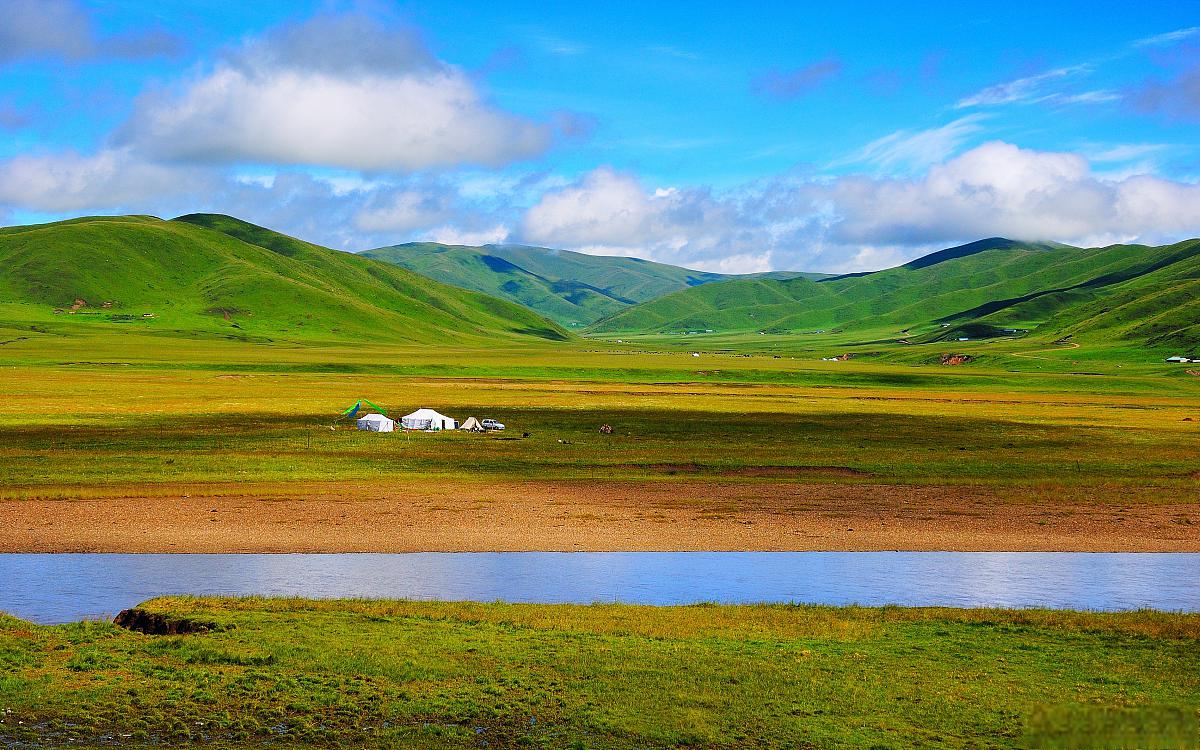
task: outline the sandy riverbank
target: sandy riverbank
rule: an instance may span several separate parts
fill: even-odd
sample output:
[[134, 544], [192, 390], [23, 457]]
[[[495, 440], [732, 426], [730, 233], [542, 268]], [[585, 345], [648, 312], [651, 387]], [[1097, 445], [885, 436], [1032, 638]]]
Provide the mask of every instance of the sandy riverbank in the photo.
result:
[[121, 491], [122, 496], [0, 501], [0, 552], [367, 552], [571, 550], [795, 550], [1116, 551], [1200, 551], [1200, 504], [1145, 505], [1034, 503], [1005, 502], [984, 489], [848, 484], [661, 482], [622, 481], [370, 486], [343, 484], [276, 486], [252, 485], [190, 486], [177, 493]]

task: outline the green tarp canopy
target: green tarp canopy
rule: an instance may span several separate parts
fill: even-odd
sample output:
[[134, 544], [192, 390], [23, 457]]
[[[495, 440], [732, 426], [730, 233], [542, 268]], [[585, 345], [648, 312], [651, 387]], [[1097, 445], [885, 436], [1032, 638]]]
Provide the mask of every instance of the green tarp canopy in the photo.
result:
[[342, 412], [342, 416], [351, 419], [355, 418], [363, 405], [368, 405], [380, 413], [386, 416], [387, 412], [382, 408], [367, 399], [361, 399], [353, 405]]

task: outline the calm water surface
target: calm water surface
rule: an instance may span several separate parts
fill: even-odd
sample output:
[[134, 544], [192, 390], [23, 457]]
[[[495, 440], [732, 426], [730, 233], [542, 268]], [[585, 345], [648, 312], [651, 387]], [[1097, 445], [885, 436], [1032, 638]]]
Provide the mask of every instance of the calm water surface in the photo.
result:
[[737, 552], [643, 553], [523, 553], [295, 554], [148, 555], [144, 554], [0, 554], [0, 610], [35, 622], [52, 623], [109, 616], [154, 596], [172, 594], [294, 595], [312, 597], [359, 597], [564, 603], [623, 602], [651, 604], [785, 602], [874, 605], [1040, 607], [1106, 610], [1149, 608], [1200, 612], [1200, 554], [864, 552], [751, 553]]

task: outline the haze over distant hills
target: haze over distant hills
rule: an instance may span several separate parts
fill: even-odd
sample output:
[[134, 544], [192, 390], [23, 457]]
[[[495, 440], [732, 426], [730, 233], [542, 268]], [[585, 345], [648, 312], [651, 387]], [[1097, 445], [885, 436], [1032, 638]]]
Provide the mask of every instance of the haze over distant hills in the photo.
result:
[[217, 332], [236, 337], [281, 337], [300, 340], [344, 339], [443, 343], [566, 338], [567, 332], [522, 306], [433, 281], [396, 266], [307, 243], [228, 216], [199, 214], [168, 221], [146, 216], [88, 217], [49, 224], [0, 228], [0, 319], [117, 323], [160, 332]]
[[793, 272], [779, 272], [738, 276], [698, 271], [631, 257], [602, 256], [525, 245], [502, 245], [468, 246], [433, 243], [407, 243], [365, 251], [362, 255], [395, 264], [445, 283], [497, 296], [523, 305], [565, 326], [582, 327], [637, 304], [686, 288], [737, 278], [823, 278], [828, 275]]

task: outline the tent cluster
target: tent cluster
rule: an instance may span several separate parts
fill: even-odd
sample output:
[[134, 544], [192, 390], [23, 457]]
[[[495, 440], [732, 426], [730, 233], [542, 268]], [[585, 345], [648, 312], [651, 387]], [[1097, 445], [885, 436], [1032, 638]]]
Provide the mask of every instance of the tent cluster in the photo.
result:
[[[366, 399], [362, 399], [342, 412], [343, 417], [354, 419], [358, 430], [376, 432], [394, 432], [397, 428], [397, 423], [402, 429], [409, 430], [440, 431], [445, 430], [463, 430], [482, 432], [486, 429], [478, 419], [471, 417], [461, 424], [455, 419], [428, 408], [421, 408], [396, 420], [389, 418], [385, 410]], [[374, 408], [378, 412], [357, 417], [364, 405]]]

